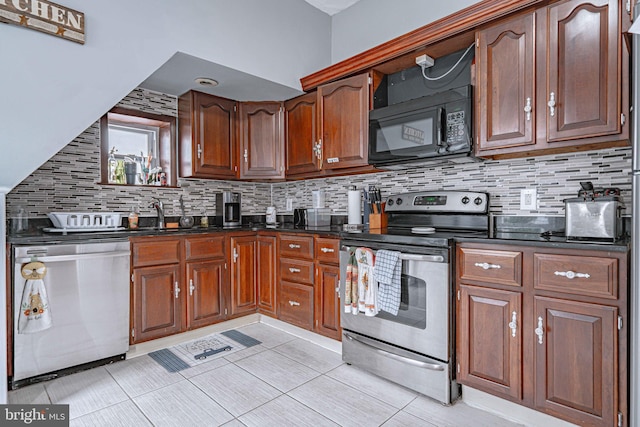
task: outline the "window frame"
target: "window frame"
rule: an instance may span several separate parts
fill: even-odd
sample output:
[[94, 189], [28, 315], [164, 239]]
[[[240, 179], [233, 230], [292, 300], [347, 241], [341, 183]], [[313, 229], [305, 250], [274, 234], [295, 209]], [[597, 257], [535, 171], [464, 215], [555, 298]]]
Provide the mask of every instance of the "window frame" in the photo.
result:
[[100, 167], [101, 165], [100, 183], [104, 185], [118, 185], [148, 187], [159, 187], [154, 185], [132, 184], [121, 184], [109, 183], [108, 173], [109, 142], [108, 137], [109, 131], [108, 127], [110, 122], [125, 125], [140, 125], [157, 127], [159, 129], [158, 142], [159, 151], [158, 156], [160, 165], [167, 178], [167, 185], [164, 187], [177, 187], [176, 148], [176, 118], [171, 116], [156, 114], [119, 107], [114, 107], [100, 119]]

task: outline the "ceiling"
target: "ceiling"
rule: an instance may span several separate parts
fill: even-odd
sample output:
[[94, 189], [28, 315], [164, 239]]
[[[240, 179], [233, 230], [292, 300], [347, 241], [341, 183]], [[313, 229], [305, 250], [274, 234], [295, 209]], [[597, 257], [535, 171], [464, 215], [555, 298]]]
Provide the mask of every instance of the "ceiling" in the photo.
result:
[[[179, 96], [190, 90], [195, 90], [240, 101], [264, 101], [269, 100], [280, 101], [289, 99], [301, 94], [302, 92], [286, 86], [246, 73], [233, 69], [180, 52], [178, 52], [139, 85], [143, 88], [172, 95]], [[304, 0], [308, 3], [331, 16], [355, 4], [358, 0]], [[220, 84], [216, 86], [203, 86], [195, 82], [195, 78], [205, 77], [215, 79]]]
[[349, 7], [360, 0], [304, 0], [308, 3], [331, 16]]

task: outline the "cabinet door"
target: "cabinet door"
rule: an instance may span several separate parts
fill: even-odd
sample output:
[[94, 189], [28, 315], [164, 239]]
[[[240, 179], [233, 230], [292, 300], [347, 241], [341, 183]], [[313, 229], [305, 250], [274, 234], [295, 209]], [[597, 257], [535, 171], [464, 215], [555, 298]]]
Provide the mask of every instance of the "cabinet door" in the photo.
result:
[[368, 74], [363, 74], [322, 86], [318, 89], [319, 111], [319, 129], [322, 147], [321, 158], [321, 168], [328, 170], [367, 165], [368, 155], [369, 92], [368, 87]]
[[535, 74], [534, 51], [535, 27], [534, 14], [527, 14], [478, 32], [477, 76], [476, 80], [478, 113], [478, 127], [479, 131], [477, 149], [480, 155], [483, 150], [519, 146], [535, 145]]
[[187, 287], [184, 291], [188, 291], [187, 305], [188, 319], [188, 328], [192, 329], [212, 324], [224, 320], [225, 316], [224, 290], [223, 288], [225, 281], [225, 259], [214, 259], [210, 260], [197, 262], [190, 262], [186, 264], [187, 280]]
[[318, 264], [317, 269], [317, 274], [314, 289], [314, 296], [315, 300], [314, 307], [314, 323], [316, 332], [334, 339], [341, 340], [340, 315], [339, 282], [340, 272], [340, 267]]
[[277, 269], [277, 262], [276, 251], [277, 245], [276, 240], [276, 236], [261, 236], [257, 237], [257, 266], [258, 288], [258, 307], [261, 312], [273, 315], [275, 316], [277, 311], [276, 290], [277, 277], [276, 273]]
[[256, 259], [256, 236], [248, 236], [246, 237], [231, 237], [231, 263], [232, 267], [231, 284], [231, 314], [234, 315], [245, 313], [255, 312], [257, 305], [257, 288]]
[[[540, 65], [548, 70], [546, 98], [540, 100], [541, 109], [546, 107], [547, 137], [550, 142], [602, 135], [620, 133], [621, 86], [620, 41], [618, 18], [618, 1], [598, 0], [592, 1], [574, 0], [555, 3], [538, 12], [541, 33], [539, 47], [548, 49], [540, 59], [548, 58], [548, 65], [542, 61]], [[547, 101], [554, 103], [553, 108], [546, 106]], [[543, 26], [548, 21], [548, 28]], [[543, 82], [539, 85], [544, 88]], [[546, 43], [541, 39], [545, 37]]]
[[186, 177], [211, 178], [236, 178], [236, 101], [218, 97], [199, 92], [191, 91], [179, 98], [180, 164], [181, 176]]
[[240, 178], [284, 178], [284, 148], [282, 104], [278, 102], [242, 102], [240, 106]]
[[316, 116], [317, 92], [312, 92], [285, 102], [285, 130], [286, 152], [286, 176], [318, 171], [319, 163], [319, 154], [316, 148], [317, 141]]
[[458, 315], [458, 353], [460, 369], [458, 376], [459, 382], [497, 395], [517, 399], [522, 399], [522, 294], [515, 292], [472, 286], [460, 285], [460, 301]]
[[582, 303], [542, 297], [535, 297], [534, 310], [536, 332], [535, 345], [535, 404], [537, 408], [553, 415], [561, 416], [581, 425], [608, 426], [617, 425], [617, 407], [618, 385], [617, 365], [618, 353], [617, 308], [593, 304]]
[[134, 268], [133, 295], [132, 299], [133, 313], [133, 330], [132, 343], [137, 343], [174, 334], [180, 332], [182, 328], [182, 306], [183, 302], [181, 284], [179, 279], [180, 271], [179, 264]]

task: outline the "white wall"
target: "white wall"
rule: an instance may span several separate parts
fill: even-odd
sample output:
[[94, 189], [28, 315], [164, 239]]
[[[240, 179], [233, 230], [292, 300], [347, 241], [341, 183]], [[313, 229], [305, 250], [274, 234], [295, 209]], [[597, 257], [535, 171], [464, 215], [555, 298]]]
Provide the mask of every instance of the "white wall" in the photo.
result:
[[331, 45], [332, 49], [331, 58], [333, 63], [343, 60], [453, 13], [478, 2], [474, 0], [449, 0], [445, 1], [403, 0], [398, 1], [378, 0], [360, 0], [359, 2], [332, 17], [332, 37]]
[[280, 0], [272, 2], [257, 0], [228, 1], [222, 0], [166, 0], [159, 2], [152, 0], [115, 0], [105, 1], [65, 0], [63, 5], [86, 13], [86, 44], [82, 45], [14, 25], [0, 25], [0, 138], [3, 150], [0, 160], [0, 187], [12, 188], [72, 140], [178, 51], [184, 52], [201, 58], [300, 90], [299, 78], [330, 64], [330, 17], [300, 0]]

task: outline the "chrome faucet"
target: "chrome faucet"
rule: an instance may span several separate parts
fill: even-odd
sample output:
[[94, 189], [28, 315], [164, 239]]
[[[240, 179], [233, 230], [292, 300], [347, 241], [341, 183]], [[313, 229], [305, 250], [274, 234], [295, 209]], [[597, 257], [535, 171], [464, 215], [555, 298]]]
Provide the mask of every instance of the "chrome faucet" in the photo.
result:
[[158, 217], [157, 222], [157, 227], [160, 228], [165, 228], [164, 210], [162, 201], [156, 198], [153, 198], [153, 200], [149, 207], [153, 207], [156, 208]]

